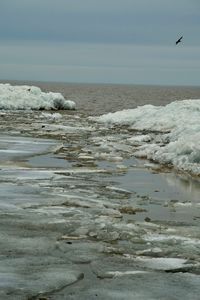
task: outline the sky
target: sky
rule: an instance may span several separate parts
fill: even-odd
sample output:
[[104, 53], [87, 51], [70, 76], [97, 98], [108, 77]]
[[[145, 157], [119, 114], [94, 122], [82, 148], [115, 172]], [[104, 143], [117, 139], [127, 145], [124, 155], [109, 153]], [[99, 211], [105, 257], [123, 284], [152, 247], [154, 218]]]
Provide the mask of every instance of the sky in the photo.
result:
[[[194, 0], [52, 0], [0, 0], [0, 79], [11, 80], [57, 81], [64, 82], [99, 83], [145, 84], [172, 85], [200, 85], [200, 0]], [[176, 46], [175, 41], [183, 34], [183, 41]]]

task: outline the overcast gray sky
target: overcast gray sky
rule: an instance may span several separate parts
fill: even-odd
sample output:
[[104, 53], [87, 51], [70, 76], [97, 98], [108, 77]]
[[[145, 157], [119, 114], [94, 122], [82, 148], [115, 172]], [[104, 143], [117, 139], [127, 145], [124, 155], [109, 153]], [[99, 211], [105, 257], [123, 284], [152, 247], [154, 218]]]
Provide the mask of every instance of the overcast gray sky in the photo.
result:
[[[194, 0], [53, 0], [0, 0], [0, 79], [37, 80], [51, 81], [82, 82], [153, 84], [199, 85], [200, 81], [200, 0]], [[184, 36], [182, 43], [176, 46], [174, 41], [182, 35]]]

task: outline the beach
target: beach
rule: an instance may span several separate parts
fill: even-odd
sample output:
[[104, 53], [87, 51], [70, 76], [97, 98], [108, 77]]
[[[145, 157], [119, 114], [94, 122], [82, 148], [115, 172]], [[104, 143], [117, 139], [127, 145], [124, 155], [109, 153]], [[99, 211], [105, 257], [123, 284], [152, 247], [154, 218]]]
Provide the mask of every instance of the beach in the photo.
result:
[[[0, 298], [5, 299], [57, 299], [127, 299], [141, 300], [159, 299], [199, 299], [200, 285], [200, 242], [199, 235], [200, 213], [200, 200], [199, 119], [199, 109], [200, 89], [196, 87], [166, 87], [102, 85], [87, 85], [56, 83], [29, 83], [25, 86], [37, 85], [45, 92], [61, 93], [68, 102], [63, 101], [61, 95], [46, 95], [36, 89], [24, 88], [20, 95], [16, 94], [15, 109], [6, 107], [8, 97], [2, 99], [0, 115], [0, 162], [1, 216], [0, 220], [1, 236], [1, 252], [0, 269], [1, 285]], [[60, 109], [56, 106], [58, 97], [65, 109]], [[47, 103], [51, 97], [51, 107], [44, 105], [44, 98]], [[28, 103], [32, 103], [29, 109], [23, 109]], [[33, 102], [40, 97], [40, 102]]]

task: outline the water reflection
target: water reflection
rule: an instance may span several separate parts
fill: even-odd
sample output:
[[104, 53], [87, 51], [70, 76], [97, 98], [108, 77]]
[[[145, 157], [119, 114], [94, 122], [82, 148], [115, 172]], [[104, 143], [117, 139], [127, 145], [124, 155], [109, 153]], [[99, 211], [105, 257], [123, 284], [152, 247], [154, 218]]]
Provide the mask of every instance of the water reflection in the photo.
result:
[[199, 204], [200, 200], [200, 182], [197, 180], [191, 178], [191, 177], [185, 175], [181, 175], [172, 173], [170, 174], [164, 174], [165, 179], [166, 177], [167, 184], [171, 187], [175, 187], [176, 189], [181, 191], [183, 195], [189, 199], [187, 200], [198, 202]]

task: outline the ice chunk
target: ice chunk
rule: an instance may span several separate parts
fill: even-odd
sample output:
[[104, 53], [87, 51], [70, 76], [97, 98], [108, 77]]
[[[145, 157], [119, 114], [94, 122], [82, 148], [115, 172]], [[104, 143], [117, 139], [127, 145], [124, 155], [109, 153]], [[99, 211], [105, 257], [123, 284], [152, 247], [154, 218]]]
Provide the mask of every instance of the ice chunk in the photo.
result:
[[[196, 175], [200, 175], [200, 99], [195, 100], [188, 100], [176, 101], [164, 106], [159, 106], [147, 105], [139, 107], [135, 109], [130, 109], [104, 115], [94, 118], [97, 122], [102, 122], [108, 125], [116, 124], [121, 126], [124, 125], [130, 126], [132, 129], [148, 133], [137, 136], [128, 139], [129, 144], [133, 145], [133, 151], [136, 156], [142, 157], [146, 157], [162, 164], [168, 164], [172, 165], [178, 169], [186, 171]], [[155, 132], [151, 136], [149, 132]]]
[[70, 110], [75, 109], [75, 104], [72, 100], [67, 100], [59, 93], [48, 92], [46, 93], [41, 91], [39, 87], [23, 85], [25, 86], [12, 86], [9, 84], [0, 84], [0, 109], [3, 110], [43, 110], [64, 110], [68, 109]]
[[174, 258], [158, 257], [154, 258], [154, 257], [149, 258], [147, 257], [138, 257], [137, 256], [136, 261], [141, 262], [146, 265], [146, 267], [151, 269], [158, 270], [163, 270], [167, 271], [168, 270], [172, 270], [181, 269], [186, 267], [193, 266], [193, 264], [189, 264], [186, 259], [180, 258]]

